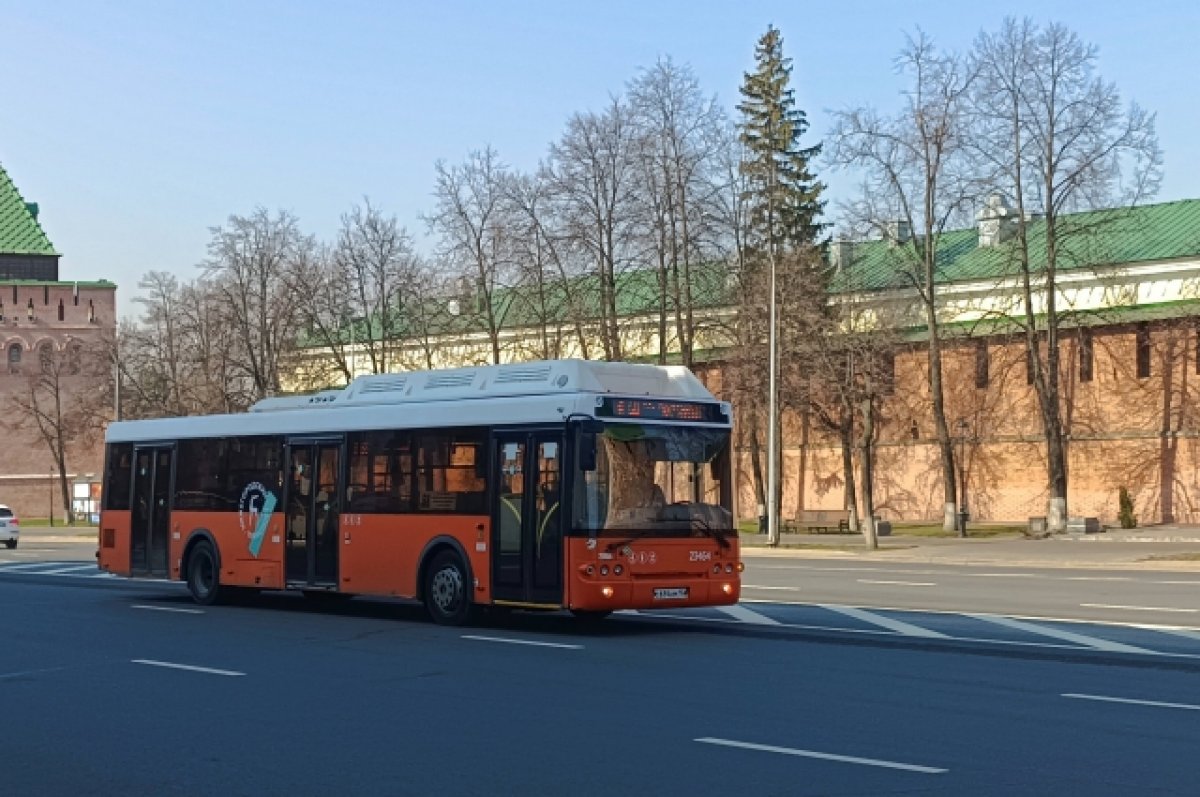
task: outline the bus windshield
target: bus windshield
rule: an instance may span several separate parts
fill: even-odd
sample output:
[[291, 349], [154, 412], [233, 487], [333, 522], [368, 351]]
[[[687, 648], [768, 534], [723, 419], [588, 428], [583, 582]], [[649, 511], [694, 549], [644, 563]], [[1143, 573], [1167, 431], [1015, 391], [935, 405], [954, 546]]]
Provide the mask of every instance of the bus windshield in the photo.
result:
[[578, 473], [574, 523], [577, 532], [634, 538], [641, 536], [715, 536], [721, 540], [733, 531], [729, 477], [729, 430], [700, 429], [646, 424], [608, 424], [597, 438], [595, 469]]

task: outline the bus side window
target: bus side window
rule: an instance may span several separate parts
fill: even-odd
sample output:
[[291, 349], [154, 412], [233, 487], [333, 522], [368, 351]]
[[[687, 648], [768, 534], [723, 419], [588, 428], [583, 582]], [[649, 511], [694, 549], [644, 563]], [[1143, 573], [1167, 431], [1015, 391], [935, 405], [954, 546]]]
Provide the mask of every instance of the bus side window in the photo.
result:
[[133, 447], [131, 443], [109, 444], [107, 455], [107, 472], [105, 480], [104, 508], [111, 510], [128, 510], [130, 506], [130, 498], [132, 474], [132, 461]]

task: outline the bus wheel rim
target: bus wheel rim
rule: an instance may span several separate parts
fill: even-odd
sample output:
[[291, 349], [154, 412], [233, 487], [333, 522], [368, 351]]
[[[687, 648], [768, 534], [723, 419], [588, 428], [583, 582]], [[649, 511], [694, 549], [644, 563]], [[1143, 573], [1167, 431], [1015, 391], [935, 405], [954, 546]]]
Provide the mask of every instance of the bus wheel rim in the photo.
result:
[[457, 567], [447, 566], [438, 571], [433, 578], [431, 586], [432, 597], [437, 608], [443, 613], [450, 614], [456, 609], [461, 598], [463, 587], [463, 578]]
[[213, 562], [207, 557], [203, 555], [197, 563], [194, 580], [197, 593], [205, 597], [211, 592], [213, 579]]

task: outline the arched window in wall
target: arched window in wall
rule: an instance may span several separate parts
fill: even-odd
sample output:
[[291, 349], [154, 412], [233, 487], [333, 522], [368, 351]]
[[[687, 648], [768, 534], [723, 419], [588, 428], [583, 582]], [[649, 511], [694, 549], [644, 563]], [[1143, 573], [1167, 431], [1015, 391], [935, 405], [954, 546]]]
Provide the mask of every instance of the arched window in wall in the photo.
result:
[[67, 345], [66, 355], [67, 373], [75, 376], [81, 372], [82, 364], [82, 347], [80, 343], [76, 341], [72, 341]]
[[58, 304], [57, 317], [58, 321], [63, 321], [65, 317], [65, 308], [64, 303], [62, 299], [60, 299]]
[[45, 341], [38, 345], [37, 349], [40, 368], [43, 373], [48, 374], [53, 371], [54, 358], [53, 353], [53, 344], [48, 341]]
[[22, 346], [18, 343], [13, 343], [8, 346], [7, 356], [9, 373], [19, 373], [22, 356]]

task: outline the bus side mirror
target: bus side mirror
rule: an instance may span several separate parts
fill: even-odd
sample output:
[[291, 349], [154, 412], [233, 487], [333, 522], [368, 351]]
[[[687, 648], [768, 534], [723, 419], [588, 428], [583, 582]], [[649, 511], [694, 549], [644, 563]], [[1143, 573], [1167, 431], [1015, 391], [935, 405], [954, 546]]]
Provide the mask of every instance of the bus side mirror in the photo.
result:
[[604, 423], [593, 418], [584, 417], [574, 421], [576, 446], [576, 457], [579, 470], [585, 472], [595, 471], [597, 466], [597, 437], [604, 432]]
[[595, 433], [583, 431], [579, 434], [577, 451], [579, 469], [584, 472], [592, 472], [596, 470], [597, 464], [597, 438]]

